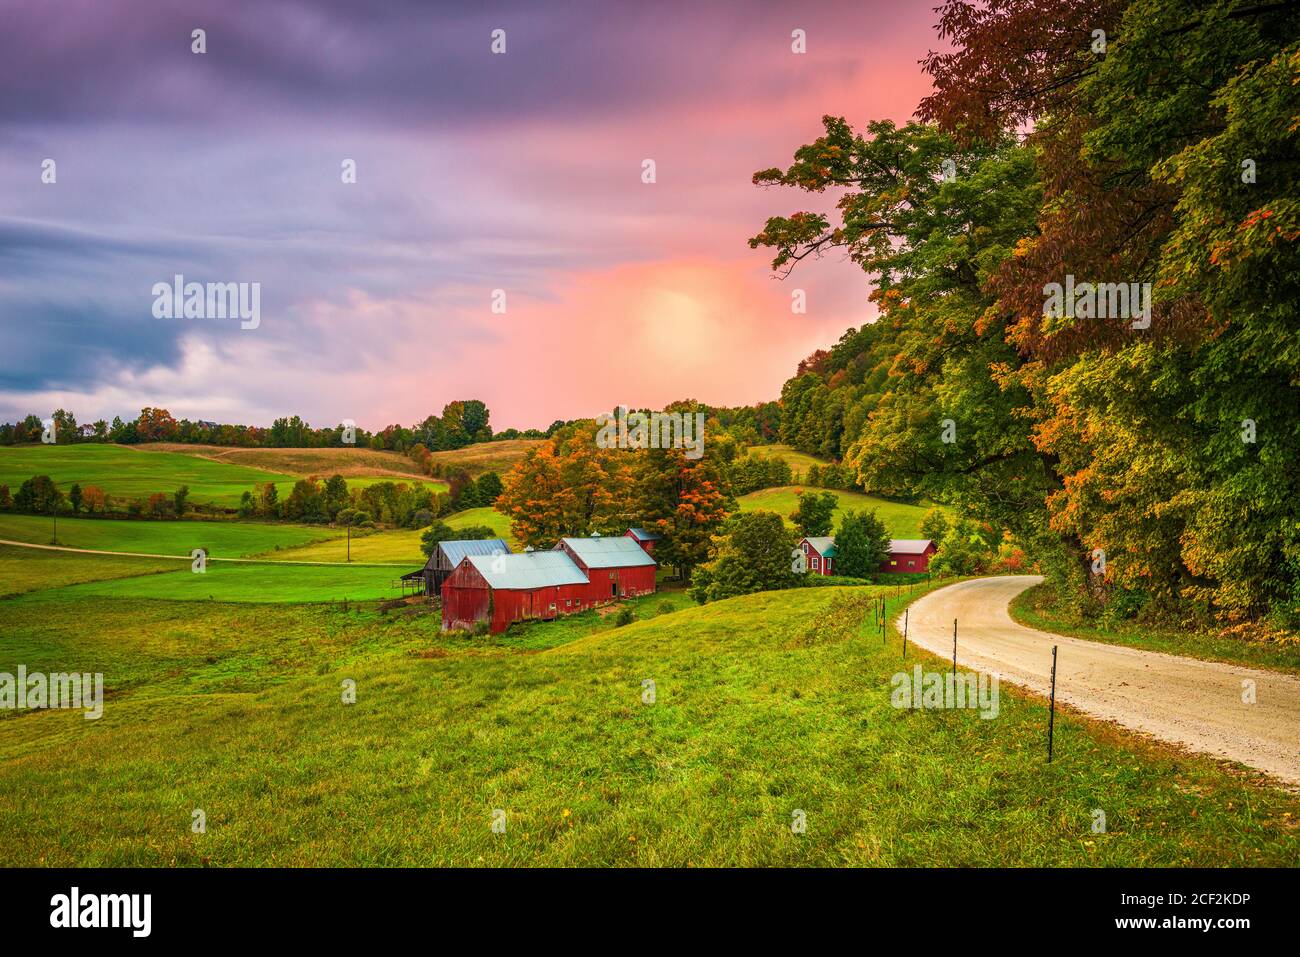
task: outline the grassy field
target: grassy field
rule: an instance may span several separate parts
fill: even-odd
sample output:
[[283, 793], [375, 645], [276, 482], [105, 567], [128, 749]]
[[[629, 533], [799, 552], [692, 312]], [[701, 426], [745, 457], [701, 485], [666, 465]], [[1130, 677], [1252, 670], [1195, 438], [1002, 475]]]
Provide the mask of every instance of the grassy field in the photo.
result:
[[[350, 545], [350, 553], [352, 562], [407, 563], [411, 570], [423, 565], [426, 559], [421, 549], [420, 539], [423, 530], [354, 531]], [[346, 562], [349, 552], [348, 540], [343, 536], [265, 555], [268, 560], [283, 561]]]
[[[351, 556], [353, 561], [389, 563], [411, 563], [412, 569], [424, 564], [425, 557], [421, 549], [421, 536], [424, 530], [394, 530], [354, 533], [351, 542]], [[268, 559], [279, 560], [343, 562], [348, 553], [347, 539], [343, 537], [321, 541], [267, 555]], [[511, 542], [508, 519], [487, 507], [455, 513], [442, 519], [454, 529], [462, 529], [472, 525], [485, 525], [493, 528], [501, 538]]]
[[[203, 573], [194, 573], [187, 565], [181, 570], [129, 578], [95, 581], [33, 594], [43, 601], [57, 601], [91, 607], [97, 599], [108, 597], [147, 598], [181, 602], [292, 603], [311, 603], [399, 598], [401, 589], [392, 587], [392, 581], [411, 568], [361, 565], [295, 565], [262, 562], [244, 563], [210, 562]], [[93, 561], [101, 561], [103, 556], [86, 556]]]
[[[174, 560], [133, 558], [114, 556], [90, 556], [0, 545], [0, 598], [38, 590], [85, 582], [123, 578], [163, 571], [174, 571], [184, 564]], [[3, 605], [0, 605], [0, 622], [3, 622]], [[2, 624], [0, 626], [0, 638], [5, 637]]]
[[[150, 451], [145, 448], [99, 444], [82, 444], [73, 446], [39, 445], [0, 447], [0, 482], [16, 492], [21, 483], [37, 474], [48, 474], [65, 493], [73, 483], [97, 486], [115, 500], [145, 497], [156, 492], [171, 493], [183, 485], [189, 486], [191, 501], [232, 508], [238, 505], [242, 493], [268, 481], [274, 481], [281, 499], [287, 497], [299, 476], [169, 451]], [[446, 482], [398, 475], [367, 475], [348, 479], [349, 487], [365, 487], [383, 481], [419, 481], [436, 491], [446, 491]]]
[[149, 443], [138, 447], [144, 450], [162, 451], [195, 456], [226, 464], [238, 465], [302, 477], [328, 477], [336, 473], [348, 477], [386, 477], [395, 480], [421, 478], [420, 466], [402, 452], [350, 447], [306, 449], [292, 448], [238, 448], [178, 443]]
[[781, 444], [749, 446], [748, 451], [751, 455], [763, 457], [779, 458], [785, 460], [795, 472], [806, 475], [810, 466], [815, 465], [820, 466], [828, 464], [827, 460], [799, 451], [788, 445]]
[[[1002, 690], [999, 717], [984, 721], [974, 711], [901, 711], [890, 706], [890, 676], [902, 667], [896, 635], [883, 645], [851, 598], [871, 589], [808, 589], [750, 596], [586, 633], [567, 620], [482, 639], [440, 635], [436, 616], [407, 611], [147, 601], [129, 598], [69, 600], [76, 587], [7, 601], [0, 669], [103, 671], [108, 691], [102, 720], [88, 722], [77, 712], [10, 712], [0, 718], [0, 832], [24, 836], [0, 845], [5, 865], [849, 865], [1293, 865], [1300, 850], [1300, 798], [1205, 759], [1181, 755], [1100, 724], [1058, 713], [1056, 762], [1043, 761], [1046, 704]], [[1107, 811], [1108, 833], [1091, 833], [1092, 808]], [[190, 831], [193, 809], [206, 812], [207, 833]], [[341, 701], [343, 679], [356, 681], [356, 704]], [[505, 812], [506, 834], [490, 830], [494, 808]], [[791, 833], [794, 813], [806, 814], [806, 833]]]
[[458, 530], [471, 526], [486, 526], [494, 530], [496, 536], [511, 542], [510, 522], [507, 517], [489, 507], [482, 507], [463, 511], [444, 517], [444, 521], [451, 527]]
[[[892, 537], [901, 538], [919, 538], [919, 524], [930, 507], [891, 502], [861, 493], [830, 490], [840, 499], [833, 519], [837, 529], [840, 515], [847, 510], [875, 509], [879, 518], [883, 521]], [[737, 501], [741, 511], [765, 510], [775, 512], [787, 518], [794, 511], [798, 503], [795, 485], [762, 490], [738, 497]], [[823, 491], [809, 488], [808, 491]]]
[[[315, 526], [206, 521], [166, 521], [79, 519], [61, 517], [58, 521], [58, 544], [66, 547], [166, 555], [187, 556], [195, 548], [204, 548], [211, 557], [245, 557], [284, 548], [292, 548], [344, 534], [342, 530]], [[0, 517], [0, 539], [43, 544], [51, 544], [52, 521], [49, 517], [3, 513]]]
[[1292, 673], [1300, 673], [1300, 644], [1249, 641], [1223, 634], [1151, 626], [1127, 622], [1113, 626], [1079, 621], [1060, 612], [1049, 586], [1039, 585], [1024, 591], [1011, 602], [1010, 611], [1013, 620], [1037, 629], [1090, 640], [1179, 655]]
[[475, 477], [486, 471], [495, 471], [503, 475], [531, 450], [541, 444], [545, 440], [531, 439], [514, 439], [473, 444], [462, 449], [436, 452], [431, 455], [432, 461], [465, 469], [470, 475]]

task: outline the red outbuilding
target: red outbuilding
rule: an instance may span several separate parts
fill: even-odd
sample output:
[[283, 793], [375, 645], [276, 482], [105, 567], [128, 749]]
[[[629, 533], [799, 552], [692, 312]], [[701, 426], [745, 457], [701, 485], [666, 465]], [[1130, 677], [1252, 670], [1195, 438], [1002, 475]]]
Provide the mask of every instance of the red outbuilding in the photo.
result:
[[937, 549], [933, 541], [928, 540], [890, 540], [890, 553], [878, 569], [882, 572], [927, 573], [930, 559]]
[[805, 572], [827, 576], [834, 575], [834, 565], [836, 552], [834, 538], [829, 536], [804, 537], [798, 545], [805, 558]]
[[632, 527], [625, 534], [625, 536], [633, 539], [649, 554], [653, 556], [656, 544], [662, 537], [659, 533], [650, 531], [639, 527]]
[[[878, 572], [909, 573], [927, 573], [930, 558], [937, 550], [932, 540], [890, 540], [888, 555], [878, 568]], [[804, 571], [810, 574], [834, 575], [837, 558], [835, 539], [830, 536], [802, 538], [798, 546], [805, 559]]]
[[550, 619], [627, 597], [654, 593], [656, 564], [633, 539], [625, 537], [564, 538], [553, 550], [487, 556], [467, 555], [442, 585], [443, 629], [469, 628], [486, 621], [492, 633], [502, 632], [513, 622], [531, 619]]
[[609, 601], [619, 597], [631, 597], [654, 593], [657, 562], [631, 537], [611, 537], [593, 536], [588, 538], [563, 538], [554, 548], [570, 556], [591, 582], [591, 601]]

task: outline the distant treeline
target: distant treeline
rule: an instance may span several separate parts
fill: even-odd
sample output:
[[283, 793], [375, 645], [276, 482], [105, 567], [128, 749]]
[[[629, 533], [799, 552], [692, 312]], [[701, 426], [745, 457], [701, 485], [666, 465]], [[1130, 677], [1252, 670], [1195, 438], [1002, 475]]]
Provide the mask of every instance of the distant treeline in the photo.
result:
[[[438, 492], [417, 481], [387, 480], [352, 488], [338, 473], [323, 481], [311, 477], [298, 480], [288, 495], [282, 498], [274, 482], [259, 483], [243, 493], [237, 512], [243, 518], [368, 526], [378, 523], [393, 527], [421, 528], [438, 518], [469, 509], [494, 505], [502, 490], [502, 480], [496, 472], [485, 472], [473, 480], [461, 473], [454, 478], [447, 492]], [[190, 501], [189, 486], [132, 497], [110, 496], [96, 485], [73, 483], [65, 493], [48, 475], [34, 475], [12, 492], [7, 484], [0, 484], [0, 510], [40, 515], [68, 515], [76, 517], [139, 519], [174, 519], [188, 517], [229, 517], [232, 510], [218, 505]]]
[[[126, 422], [119, 417], [80, 424], [73, 413], [61, 408], [49, 415], [55, 444], [106, 443], [125, 445], [160, 442], [252, 448], [307, 448], [356, 447], [407, 453], [419, 446], [430, 452], [456, 450], [475, 443], [521, 439], [546, 439], [578, 420], [556, 420], [546, 430], [512, 428], [494, 433], [490, 425], [490, 412], [485, 403], [475, 399], [453, 401], [444, 406], [441, 415], [431, 415], [410, 427], [392, 424], [374, 433], [346, 423], [316, 429], [297, 415], [278, 418], [268, 427], [175, 418], [166, 408], [143, 408], [137, 417]], [[752, 445], [779, 441], [781, 414], [777, 401], [734, 408], [701, 406], [719, 426], [741, 441]], [[0, 445], [17, 445], [45, 441], [46, 427], [43, 418], [32, 413], [16, 423], [0, 423]]]

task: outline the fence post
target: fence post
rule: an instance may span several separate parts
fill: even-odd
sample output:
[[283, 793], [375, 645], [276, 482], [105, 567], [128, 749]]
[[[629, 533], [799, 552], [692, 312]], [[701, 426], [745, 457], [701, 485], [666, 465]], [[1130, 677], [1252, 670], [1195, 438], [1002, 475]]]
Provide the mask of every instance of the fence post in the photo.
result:
[[954, 619], [953, 638], [953, 667], [952, 672], [955, 678], [957, 665], [957, 619]]
[[1050, 699], [1049, 722], [1048, 763], [1051, 763], [1053, 756], [1054, 724], [1055, 696], [1055, 692], [1057, 657], [1057, 646], [1053, 645], [1053, 660], [1051, 672], [1051, 684]]
[[905, 611], [905, 622], [903, 636], [903, 657], [905, 660], [906, 654], [906, 650], [908, 631], [908, 625], [910, 614], [910, 605]]

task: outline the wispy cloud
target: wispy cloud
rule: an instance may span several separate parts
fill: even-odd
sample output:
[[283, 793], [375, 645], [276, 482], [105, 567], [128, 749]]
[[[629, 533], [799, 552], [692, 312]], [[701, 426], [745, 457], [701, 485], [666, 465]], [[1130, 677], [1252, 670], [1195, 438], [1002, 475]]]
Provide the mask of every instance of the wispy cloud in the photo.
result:
[[[70, 407], [83, 421], [164, 403], [176, 414], [264, 423], [291, 411], [322, 424], [346, 416], [368, 424], [414, 420], [455, 397], [479, 396], [491, 404], [497, 425], [543, 425], [618, 401], [656, 403], [687, 395], [725, 404], [771, 398], [800, 356], [868, 317], [865, 277], [835, 258], [812, 265], [796, 282], [810, 292], [807, 316], [788, 312], [789, 284], [774, 283], [744, 243], [771, 213], [812, 205], [808, 199], [753, 189], [751, 171], [786, 161], [794, 147], [817, 134], [821, 113], [906, 119], [927, 87], [916, 63], [932, 43], [928, 6], [886, 3], [747, 6], [746, 16], [713, 5], [505, 4], [465, 11], [413, 3], [370, 8], [342, 2], [178, 3], [144, 14], [132, 4], [7, 5], [0, 54], [0, 312], [0, 418]], [[263, 321], [255, 332], [209, 322], [153, 319], [151, 286], [178, 273], [193, 281], [260, 281]], [[507, 29], [507, 55], [489, 53], [489, 32]], [[208, 54], [190, 53], [190, 30], [207, 29]], [[790, 53], [790, 30], [807, 30], [808, 54]], [[58, 184], [41, 184], [40, 163], [58, 162]], [[508, 314], [492, 315], [489, 296], [507, 290]], [[357, 184], [340, 182], [345, 157], [358, 163]], [[657, 183], [639, 180], [644, 158], [657, 161]]]

